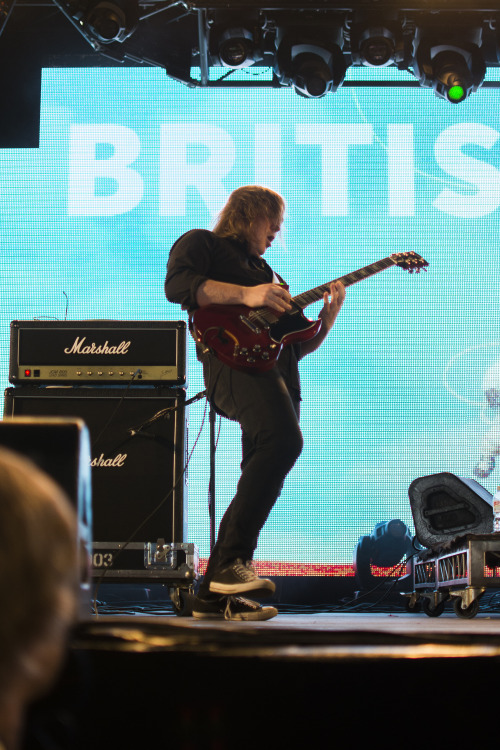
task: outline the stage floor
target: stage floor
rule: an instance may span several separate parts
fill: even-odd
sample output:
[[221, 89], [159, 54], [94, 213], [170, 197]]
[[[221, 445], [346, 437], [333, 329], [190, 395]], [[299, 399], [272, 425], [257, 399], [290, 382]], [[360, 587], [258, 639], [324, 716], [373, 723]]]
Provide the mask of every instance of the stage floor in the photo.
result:
[[170, 651], [229, 656], [281, 659], [390, 658], [439, 658], [491, 656], [500, 656], [500, 613], [481, 613], [472, 619], [462, 619], [450, 611], [436, 617], [403, 612], [371, 613], [335, 613], [281, 614], [266, 622], [233, 622], [213, 620], [197, 620], [191, 617], [145, 615], [101, 615], [89, 622], [81, 633], [85, 637], [76, 640], [94, 649], [103, 639], [111, 649], [125, 646], [128, 651]]
[[[424, 614], [398, 613], [394, 612], [373, 614], [365, 613], [326, 613], [321, 612], [308, 614], [281, 614], [270, 620], [263, 622], [247, 623], [197, 620], [191, 617], [160, 617], [158, 621], [171, 623], [176, 626], [190, 628], [201, 628], [208, 627], [226, 630], [239, 630], [243, 627], [249, 626], [260, 629], [309, 630], [313, 633], [319, 631], [333, 634], [346, 631], [353, 633], [378, 632], [400, 634], [428, 634], [445, 632], [471, 634], [489, 634], [500, 637], [500, 613], [480, 614], [471, 620], [461, 619], [452, 613], [445, 613], [437, 618], [429, 617]], [[121, 617], [111, 618], [97, 618], [120, 621]]]

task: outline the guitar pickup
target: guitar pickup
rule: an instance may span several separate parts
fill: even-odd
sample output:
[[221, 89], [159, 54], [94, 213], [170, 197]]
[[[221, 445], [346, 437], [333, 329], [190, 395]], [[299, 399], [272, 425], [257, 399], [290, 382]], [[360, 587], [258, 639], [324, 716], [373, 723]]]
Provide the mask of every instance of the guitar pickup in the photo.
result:
[[239, 317], [240, 321], [246, 325], [252, 332], [256, 334], [260, 334], [262, 330], [246, 317], [243, 315], [239, 315]]

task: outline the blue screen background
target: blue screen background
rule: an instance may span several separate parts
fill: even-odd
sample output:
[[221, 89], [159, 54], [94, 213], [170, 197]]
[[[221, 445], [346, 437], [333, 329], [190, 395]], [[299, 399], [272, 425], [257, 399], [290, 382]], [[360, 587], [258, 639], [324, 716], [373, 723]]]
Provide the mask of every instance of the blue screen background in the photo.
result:
[[[68, 298], [68, 319], [107, 318], [129, 320], [185, 319], [181, 309], [165, 301], [163, 284], [169, 249], [179, 235], [192, 227], [209, 228], [232, 188], [256, 182], [281, 191], [288, 205], [283, 232], [265, 257], [297, 294], [391, 254], [413, 249], [430, 262], [429, 272], [413, 276], [395, 267], [351, 287], [335, 327], [321, 348], [301, 362], [303, 451], [260, 538], [256, 559], [289, 563], [347, 565], [360, 535], [369, 534], [376, 523], [398, 517], [413, 526], [407, 488], [415, 477], [445, 471], [472, 478], [477, 465], [483, 469], [482, 484], [492, 493], [500, 482], [497, 460], [500, 449], [500, 371], [498, 221], [500, 186], [498, 93], [485, 88], [457, 107], [435, 98], [430, 91], [417, 88], [344, 88], [322, 100], [304, 100], [288, 89], [190, 89], [167, 78], [161, 69], [52, 69], [43, 71], [40, 149], [0, 150], [0, 380], [8, 386], [9, 323], [14, 319], [65, 319]], [[209, 472], [208, 424], [207, 420], [189, 466], [189, 538], [206, 557], [209, 547], [207, 496]], [[223, 420], [217, 450], [217, 517], [221, 516], [233, 494], [239, 473], [239, 427]], [[189, 397], [203, 389], [201, 370], [189, 341]], [[189, 439], [191, 447], [203, 421], [204, 401], [189, 408]], [[306, 312], [316, 318], [317, 304]]]

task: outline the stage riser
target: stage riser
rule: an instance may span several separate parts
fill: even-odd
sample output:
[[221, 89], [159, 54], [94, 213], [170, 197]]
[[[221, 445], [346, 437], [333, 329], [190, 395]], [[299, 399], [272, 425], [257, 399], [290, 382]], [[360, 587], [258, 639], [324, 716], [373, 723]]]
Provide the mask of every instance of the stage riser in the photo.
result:
[[[164, 744], [168, 747], [201, 750], [253, 750], [257, 744], [263, 748], [374, 748], [380, 745], [391, 750], [427, 747], [433, 734], [443, 747], [470, 742], [472, 747], [490, 746], [497, 734], [492, 724], [496, 699], [494, 689], [500, 664], [499, 658], [398, 658], [396, 654], [379, 658], [366, 640], [339, 633], [337, 640], [343, 651], [337, 657], [324, 655], [315, 649], [313, 636], [307, 644], [300, 637], [290, 644], [289, 654], [280, 651], [280, 632], [268, 626], [268, 656], [257, 656], [251, 647], [240, 649], [238, 654], [224, 654], [214, 645], [209, 652], [151, 648], [149, 653], [127, 653], [130, 643], [115, 651], [108, 641], [106, 649], [87, 640], [72, 650], [70, 667], [63, 680], [44, 703], [38, 705], [29, 718], [29, 738], [65, 707], [66, 730], [73, 728], [72, 744], [59, 745], [60, 750], [111, 750]], [[433, 713], [439, 725], [430, 730], [428, 714]], [[463, 705], [463, 716], [458, 720], [457, 704]], [[254, 630], [249, 640], [255, 643], [259, 638]], [[299, 656], [308, 645], [310, 656]], [[148, 628], [149, 638], [155, 634], [155, 628]], [[386, 652], [392, 643], [387, 638]]]

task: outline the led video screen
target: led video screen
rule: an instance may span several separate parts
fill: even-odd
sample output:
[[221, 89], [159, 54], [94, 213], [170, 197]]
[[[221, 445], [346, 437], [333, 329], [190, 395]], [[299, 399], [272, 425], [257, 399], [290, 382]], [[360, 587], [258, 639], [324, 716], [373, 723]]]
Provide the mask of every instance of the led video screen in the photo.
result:
[[[191, 89], [167, 78], [161, 69], [102, 69], [52, 69], [43, 71], [40, 149], [0, 150], [1, 382], [8, 386], [9, 321], [42, 319], [182, 320], [185, 313], [164, 298], [163, 283], [170, 246], [180, 234], [194, 227], [210, 228], [231, 190], [243, 184], [264, 184], [281, 192], [288, 206], [283, 231], [265, 257], [295, 295], [396, 253], [415, 251], [430, 264], [427, 273], [411, 274], [396, 266], [351, 286], [339, 318], [323, 346], [301, 362], [302, 397], [301, 420], [305, 446], [262, 533], [256, 557], [273, 572], [346, 574], [359, 536], [369, 534], [376, 523], [397, 518], [412, 526], [407, 488], [416, 477], [444, 471], [476, 479], [492, 493], [500, 482], [500, 373], [498, 212], [500, 204], [500, 136], [497, 91], [484, 88], [457, 107], [434, 97], [429, 89], [346, 86], [320, 100], [307, 100], [284, 88]], [[195, 445], [188, 469], [189, 541], [198, 545], [202, 559], [209, 551], [209, 432], [203, 399], [189, 408], [189, 448]], [[237, 424], [217, 423], [216, 514], [219, 519], [232, 496], [239, 475], [240, 439]], [[201, 367], [189, 340], [188, 398], [203, 390]], [[308, 317], [317, 317], [319, 303], [307, 308]]]

